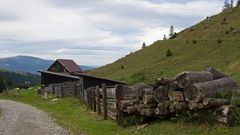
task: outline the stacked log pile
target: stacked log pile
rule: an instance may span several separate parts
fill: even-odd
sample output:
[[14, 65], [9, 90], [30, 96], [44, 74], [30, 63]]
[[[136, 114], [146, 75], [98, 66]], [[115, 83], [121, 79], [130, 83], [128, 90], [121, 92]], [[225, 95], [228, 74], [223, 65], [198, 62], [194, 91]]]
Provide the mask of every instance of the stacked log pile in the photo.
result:
[[126, 86], [128, 90], [128, 94], [125, 94], [124, 99], [119, 102], [119, 107], [122, 111], [127, 113], [140, 115], [147, 116], [155, 116], [166, 117], [181, 111], [188, 110], [197, 111], [203, 109], [211, 109], [215, 108], [216, 110], [214, 115], [219, 122], [228, 123], [231, 121], [230, 113], [225, 112], [231, 112], [230, 101], [229, 99], [217, 98], [218, 94], [233, 92], [238, 92], [238, 87], [237, 83], [228, 76], [213, 68], [208, 68], [207, 71], [195, 72], [183, 72], [172, 78], [157, 78], [153, 84], [154, 85], [148, 85], [141, 83], [135, 85], [131, 87]]

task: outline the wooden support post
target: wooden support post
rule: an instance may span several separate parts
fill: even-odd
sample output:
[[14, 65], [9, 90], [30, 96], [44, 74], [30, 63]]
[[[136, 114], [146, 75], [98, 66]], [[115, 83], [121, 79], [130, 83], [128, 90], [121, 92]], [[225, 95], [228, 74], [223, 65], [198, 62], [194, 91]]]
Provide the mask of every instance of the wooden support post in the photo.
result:
[[75, 84], [74, 87], [73, 93], [74, 93], [73, 95], [76, 99], [77, 97], [77, 84]]
[[6, 80], [3, 80], [5, 84], [5, 95], [8, 96], [8, 86]]
[[116, 102], [117, 116], [117, 121], [118, 125], [122, 125], [123, 112], [119, 109], [119, 103], [123, 98], [123, 85], [117, 85], [116, 88]]
[[54, 96], [55, 92], [55, 86], [56, 85], [52, 84], [52, 93]]
[[91, 111], [93, 108], [92, 103], [93, 105], [92, 100], [92, 90], [90, 88], [89, 92], [89, 96], [90, 106]]
[[100, 91], [99, 86], [96, 86], [97, 96], [97, 106], [98, 110], [97, 108], [98, 111], [98, 115], [101, 115], [101, 111], [100, 100]]
[[104, 120], [108, 119], [107, 118], [107, 99], [106, 86], [105, 84], [102, 84], [103, 96], [103, 108]]
[[88, 109], [90, 109], [90, 92], [88, 91], [86, 91], [87, 95], [87, 101]]
[[93, 111], [96, 112], [96, 97], [95, 92], [96, 94], [95, 89], [95, 88], [92, 89], [93, 93]]
[[64, 93], [63, 86], [61, 86], [61, 98], [64, 98]]

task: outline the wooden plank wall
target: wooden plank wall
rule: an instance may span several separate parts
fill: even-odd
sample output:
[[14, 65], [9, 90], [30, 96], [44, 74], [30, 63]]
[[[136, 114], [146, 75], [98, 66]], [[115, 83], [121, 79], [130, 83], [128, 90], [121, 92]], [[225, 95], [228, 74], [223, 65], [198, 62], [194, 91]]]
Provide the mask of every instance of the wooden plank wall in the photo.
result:
[[102, 86], [91, 87], [85, 90], [84, 89], [84, 94], [80, 92], [82, 91], [78, 83], [76, 82], [66, 82], [62, 83], [52, 84], [45, 88], [48, 92], [62, 98], [67, 97], [72, 97], [81, 98], [85, 100], [87, 104], [89, 109], [95, 112], [99, 115], [102, 115], [104, 119], [110, 118], [116, 120], [121, 119], [122, 113], [119, 109], [118, 105], [121, 99], [122, 101], [123, 99], [123, 93], [127, 93], [128, 92], [124, 92], [124, 86], [122, 85], [111, 86], [107, 86], [104, 84], [100, 85]]
[[88, 108], [92, 110], [93, 111], [98, 113], [98, 115], [102, 115], [104, 119], [107, 119], [108, 117], [112, 119], [117, 120], [118, 116], [118, 99], [120, 100], [117, 95], [117, 90], [118, 92], [117, 86], [105, 86], [105, 84], [102, 84], [102, 86], [99, 86], [88, 88], [86, 91], [87, 100]]
[[63, 82], [65, 83], [60, 83], [52, 84], [46, 87], [45, 86], [45, 91], [46, 89], [48, 93], [51, 93], [57, 96], [58, 97], [79, 97], [83, 94], [79, 92], [81, 92], [81, 88], [78, 83], [79, 82]]

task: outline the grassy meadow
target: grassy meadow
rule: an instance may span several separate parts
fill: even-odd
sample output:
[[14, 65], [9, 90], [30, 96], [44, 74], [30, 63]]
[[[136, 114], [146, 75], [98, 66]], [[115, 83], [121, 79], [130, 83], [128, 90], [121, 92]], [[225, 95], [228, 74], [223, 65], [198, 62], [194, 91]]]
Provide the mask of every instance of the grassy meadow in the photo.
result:
[[86, 134], [89, 135], [218, 135], [222, 134], [235, 135], [240, 134], [240, 126], [231, 127], [227, 127], [222, 125], [200, 124], [194, 123], [178, 122], [173, 120], [157, 121], [152, 123], [148, 125], [144, 128], [139, 128], [142, 126], [132, 126], [127, 128], [123, 128], [117, 125], [115, 121], [109, 120], [104, 121], [102, 117], [97, 115], [96, 113], [92, 112], [86, 108], [85, 104], [77, 99], [69, 98], [60, 99], [57, 101], [52, 101], [50, 100], [56, 97], [50, 96], [49, 100], [43, 100], [41, 96], [36, 93], [37, 86], [30, 89], [22, 91], [20, 95], [16, 96], [11, 96], [7, 97], [1, 93], [0, 99], [12, 100], [28, 104], [36, 107], [49, 113], [52, 117], [56, 119], [57, 122], [65, 128], [69, 130], [72, 135]]

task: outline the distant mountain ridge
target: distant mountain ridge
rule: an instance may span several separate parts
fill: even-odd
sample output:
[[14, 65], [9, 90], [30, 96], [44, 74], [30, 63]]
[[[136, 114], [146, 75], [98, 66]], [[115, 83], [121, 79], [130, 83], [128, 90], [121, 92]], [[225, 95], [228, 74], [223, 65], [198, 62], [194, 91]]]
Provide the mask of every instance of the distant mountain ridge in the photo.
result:
[[[54, 62], [53, 60], [49, 60], [41, 59], [36, 57], [26, 56], [16, 56], [14, 57], [0, 58], [0, 68], [5, 69], [12, 71], [18, 71], [27, 72], [35, 74], [37, 74], [37, 71], [40, 70], [45, 70]], [[91, 70], [95, 68], [96, 67], [84, 66], [79, 66], [84, 70]]]

